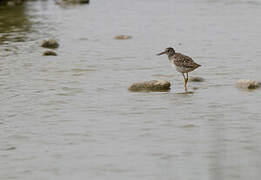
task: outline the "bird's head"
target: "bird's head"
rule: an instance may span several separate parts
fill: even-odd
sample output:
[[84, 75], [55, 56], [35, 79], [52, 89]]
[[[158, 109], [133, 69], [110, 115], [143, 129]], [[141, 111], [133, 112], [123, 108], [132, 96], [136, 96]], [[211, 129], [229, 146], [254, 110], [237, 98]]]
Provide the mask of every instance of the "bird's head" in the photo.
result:
[[171, 47], [169, 47], [165, 49], [166, 50], [162, 52], [157, 54], [158, 56], [163, 54], [167, 54], [169, 56], [175, 54], [175, 50]]

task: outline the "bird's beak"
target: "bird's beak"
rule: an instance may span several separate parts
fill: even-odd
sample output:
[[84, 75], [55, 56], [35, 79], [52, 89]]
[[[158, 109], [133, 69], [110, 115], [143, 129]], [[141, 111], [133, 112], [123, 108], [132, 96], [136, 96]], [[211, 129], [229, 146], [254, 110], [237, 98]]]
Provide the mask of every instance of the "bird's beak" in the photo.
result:
[[162, 52], [157, 54], [158, 56], [168, 53], [166, 51]]

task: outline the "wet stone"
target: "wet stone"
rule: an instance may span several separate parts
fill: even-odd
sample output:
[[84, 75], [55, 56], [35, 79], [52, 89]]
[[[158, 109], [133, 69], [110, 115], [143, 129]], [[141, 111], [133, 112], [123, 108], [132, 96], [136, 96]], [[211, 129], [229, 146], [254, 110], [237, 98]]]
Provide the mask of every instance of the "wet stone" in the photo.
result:
[[11, 7], [23, 4], [23, 2], [26, 0], [0, 0], [0, 5], [5, 5], [9, 7]]
[[261, 86], [261, 82], [256, 81], [252, 80], [245, 79], [241, 79], [237, 81], [236, 85], [238, 88], [245, 89], [255, 89], [260, 87]]
[[71, 4], [87, 4], [91, 1], [87, 0], [62, 0], [58, 2], [55, 3], [62, 5]]
[[49, 39], [47, 40], [43, 40], [41, 46], [41, 47], [54, 49], [59, 47], [59, 42], [58, 44], [57, 40], [53, 39]]
[[48, 50], [44, 52], [43, 55], [44, 56], [57, 56], [57, 53], [53, 51]]
[[131, 39], [133, 37], [126, 35], [117, 35], [119, 36], [115, 36], [114, 38], [120, 40]]
[[205, 79], [201, 77], [189, 77], [189, 82], [201, 82], [205, 81]]
[[9, 147], [5, 149], [7, 151], [16, 150], [16, 147]]
[[11, 7], [16, 5], [17, 4], [13, 1], [8, 1], [7, 4], [7, 6]]
[[131, 91], [137, 92], [142, 91], [169, 91], [170, 89], [171, 83], [169, 81], [161, 80], [153, 80], [149, 81], [133, 83], [128, 89]]

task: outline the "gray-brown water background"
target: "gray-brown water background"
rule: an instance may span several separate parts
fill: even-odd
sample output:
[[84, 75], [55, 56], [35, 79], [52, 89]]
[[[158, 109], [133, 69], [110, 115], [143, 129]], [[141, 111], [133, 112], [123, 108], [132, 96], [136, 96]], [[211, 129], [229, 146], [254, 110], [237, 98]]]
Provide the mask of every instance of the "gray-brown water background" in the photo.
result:
[[[260, 47], [261, 37], [261, 3], [257, 0], [164, 0], [94, 0], [88, 5], [60, 7], [52, 1], [36, 1], [28, 2], [22, 7], [0, 8], [0, 179], [39, 180], [62, 180], [81, 179], [114, 180], [118, 179], [131, 180], [156, 180], [161, 179], [172, 180], [176, 179], [189, 180], [217, 180], [260, 179], [261, 159], [261, 90], [243, 91], [235, 88], [235, 82], [241, 78], [261, 80], [261, 51]], [[190, 75], [205, 77], [206, 81], [201, 83], [190, 83], [189, 88], [199, 88], [192, 94], [180, 94], [184, 91], [182, 76], [171, 67], [166, 57], [158, 57], [154, 55], [170, 45], [178, 51], [190, 56], [202, 66]], [[126, 89], [132, 82], [153, 79], [164, 79], [172, 82], [171, 92], [147, 93], [131, 93]], [[41, 55], [44, 51], [40, 46], [41, 40], [54, 36], [60, 43], [57, 57], [45, 57]], [[127, 40], [114, 40], [114, 36], [120, 34], [130, 35], [134, 38]]]

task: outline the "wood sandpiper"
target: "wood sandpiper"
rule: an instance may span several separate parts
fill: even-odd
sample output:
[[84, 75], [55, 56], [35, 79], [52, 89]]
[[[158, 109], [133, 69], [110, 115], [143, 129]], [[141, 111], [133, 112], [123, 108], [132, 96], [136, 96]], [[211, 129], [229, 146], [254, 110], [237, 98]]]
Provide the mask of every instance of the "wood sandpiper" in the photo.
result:
[[[193, 59], [187, 56], [180, 53], [175, 52], [175, 51], [173, 48], [169, 47], [170, 48], [166, 48], [165, 51], [158, 54], [157, 55], [167, 54], [169, 59], [169, 60], [174, 67], [176, 67], [176, 70], [181, 73], [182, 73], [184, 80], [184, 85], [186, 93], [187, 91], [188, 73], [192, 71], [201, 66], [193, 61]], [[185, 78], [185, 72], [187, 76]]]

